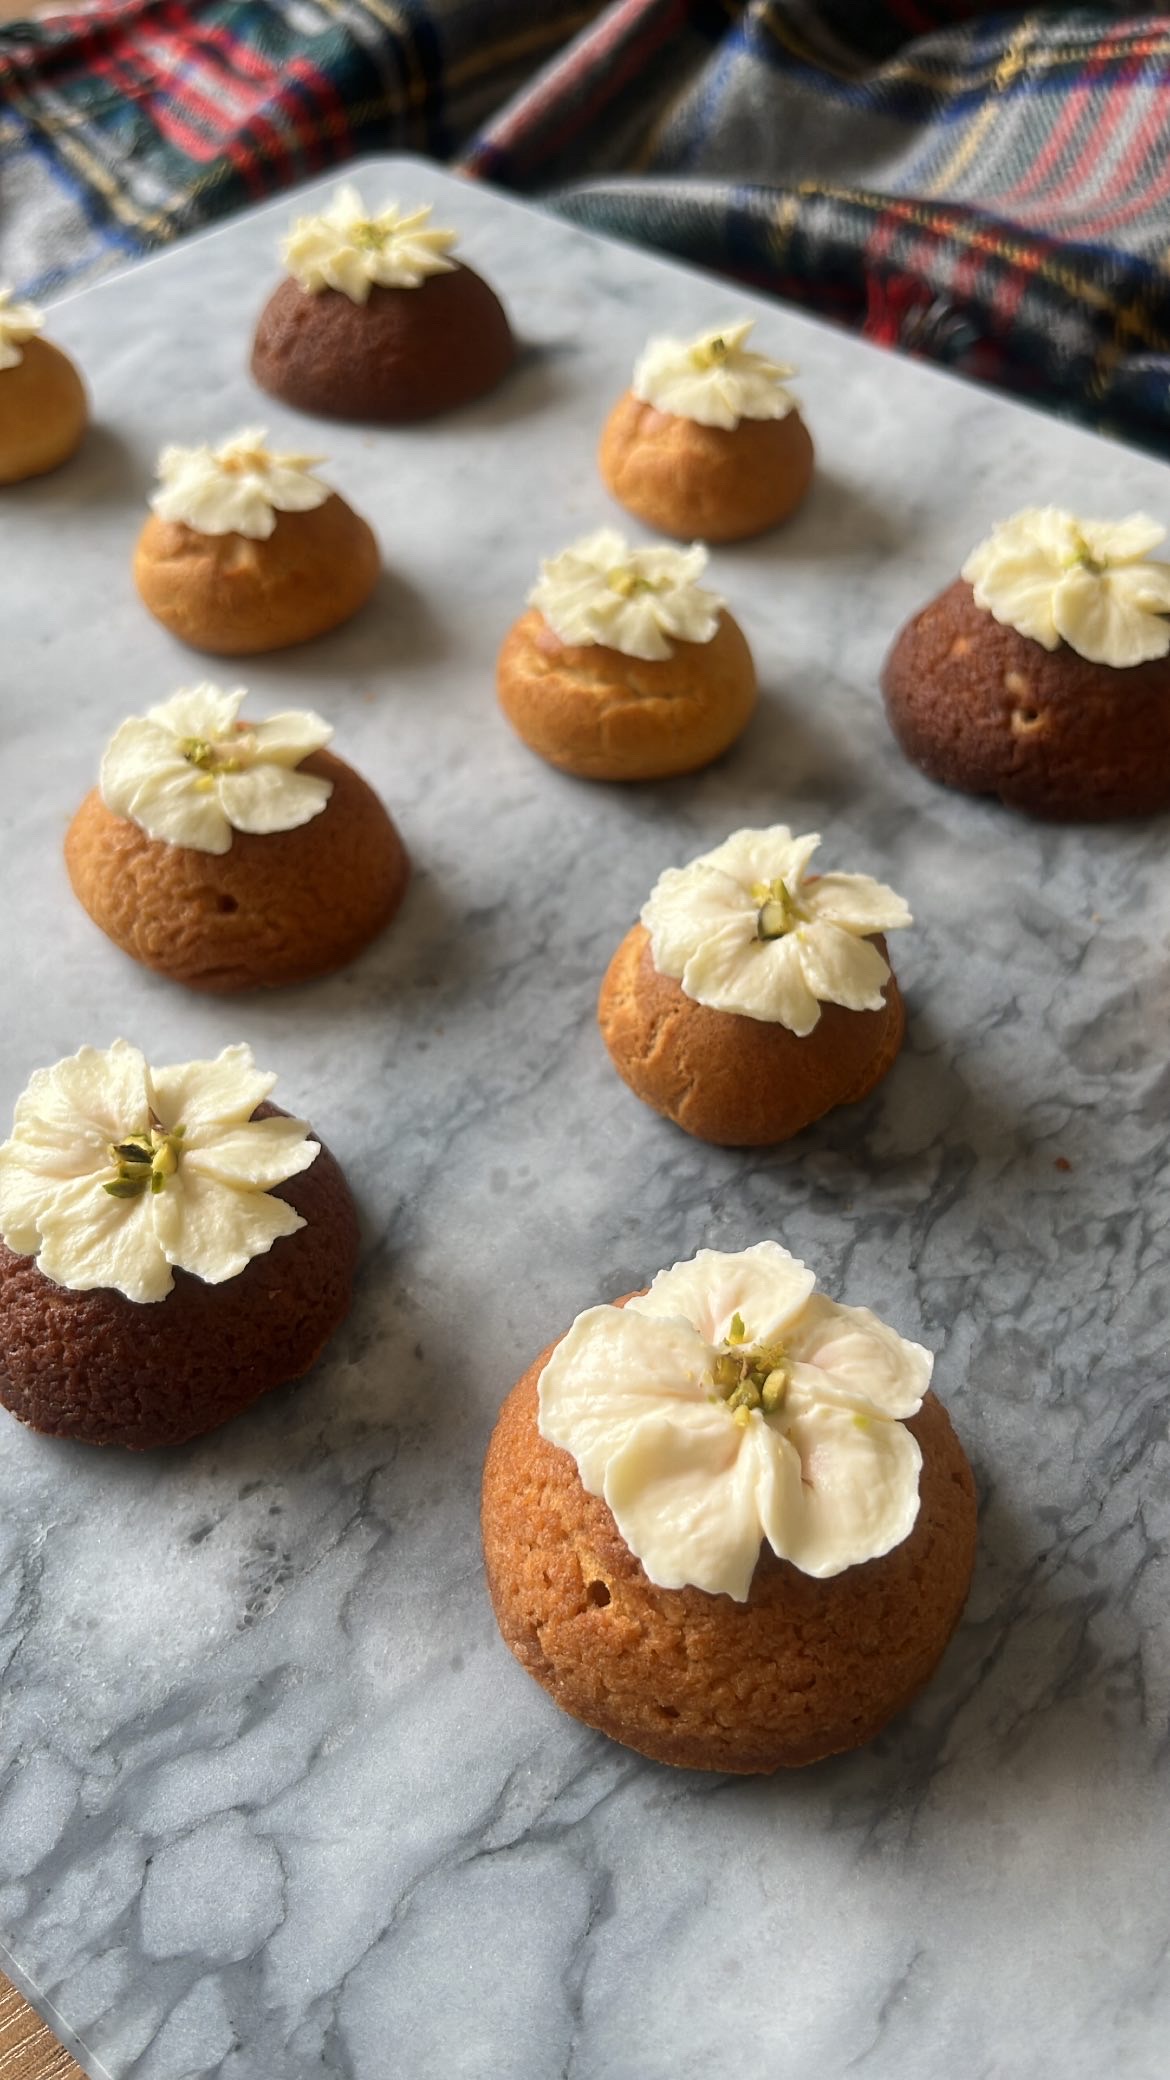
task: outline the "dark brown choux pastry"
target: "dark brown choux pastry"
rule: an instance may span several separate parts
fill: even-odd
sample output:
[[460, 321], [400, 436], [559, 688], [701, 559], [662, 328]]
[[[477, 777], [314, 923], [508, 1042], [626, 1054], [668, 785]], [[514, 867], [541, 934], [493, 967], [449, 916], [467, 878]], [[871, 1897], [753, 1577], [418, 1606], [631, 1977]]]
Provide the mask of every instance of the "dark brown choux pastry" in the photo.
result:
[[294, 985], [331, 972], [355, 958], [393, 919], [406, 893], [411, 865], [398, 831], [376, 794], [352, 767], [322, 748], [301, 760], [296, 773], [331, 783], [332, 791], [322, 811], [297, 827], [256, 833], [235, 828], [228, 849], [218, 854], [151, 835], [129, 816], [113, 812], [95, 788], [78, 809], [65, 838], [65, 858], [73, 890], [92, 919], [125, 954], [186, 987], [216, 993]]
[[885, 660], [880, 684], [891, 728], [906, 757], [932, 780], [971, 794], [995, 796], [1006, 805], [1040, 818], [1090, 820], [1146, 815], [1170, 807], [1170, 660], [1160, 657], [1122, 668], [1088, 660], [1065, 643], [1052, 651], [978, 607], [970, 583], [957, 579], [904, 626]]
[[650, 341], [635, 367], [633, 383], [614, 406], [603, 430], [599, 452], [600, 474], [613, 497], [647, 524], [673, 537], [721, 542], [751, 537], [785, 521], [805, 498], [813, 473], [813, 443], [783, 379], [795, 372], [746, 346], [754, 321], [742, 321], [688, 341], [662, 337]]
[[819, 840], [779, 826], [738, 830], [711, 852], [660, 876], [636, 924], [621, 941], [604, 976], [597, 1009], [600, 1028], [615, 1068], [637, 1097], [687, 1131], [719, 1146], [763, 1146], [784, 1142], [832, 1109], [862, 1099], [886, 1076], [902, 1044], [906, 1015], [881, 932], [912, 922], [902, 897], [866, 875], [806, 872]]
[[63, 351], [36, 334], [42, 319], [34, 306], [16, 304], [0, 289], [0, 485], [9, 485], [45, 474], [59, 467], [76, 452], [88, 425], [88, 406], [84, 386], [75, 365]]
[[490, 286], [472, 269], [457, 263], [452, 273], [432, 276], [417, 289], [374, 286], [363, 305], [330, 288], [313, 295], [290, 278], [279, 285], [262, 311], [252, 348], [251, 373], [261, 388], [293, 407], [314, 415], [383, 424], [408, 424], [444, 414], [495, 388], [513, 365], [517, 351], [504, 309]]
[[[708, 1008], [685, 995], [679, 983], [655, 969], [646, 928], [637, 923], [621, 942], [605, 974], [598, 1005], [599, 1026], [614, 1067], [637, 1097], [695, 1137], [721, 1146], [768, 1146], [785, 1142], [838, 1106], [860, 1101], [887, 1075], [900, 1049], [905, 1029], [904, 1005], [892, 972], [881, 1012], [855, 1012], [827, 1003], [812, 1034], [801, 1039], [780, 1024]], [[872, 943], [885, 955], [885, 940], [877, 934]]]
[[456, 234], [430, 226], [430, 208], [404, 213], [392, 204], [371, 217], [355, 188], [343, 187], [328, 210], [298, 220], [282, 249], [289, 273], [262, 310], [253, 345], [250, 371], [261, 388], [308, 413], [386, 424], [408, 424], [455, 409], [495, 387], [511, 367], [517, 352], [506, 314], [493, 289], [470, 268], [448, 257]]
[[906, 1425], [922, 1449], [918, 1515], [907, 1537], [883, 1555], [823, 1580], [812, 1577], [762, 1545], [745, 1603], [691, 1586], [666, 1590], [652, 1582], [621, 1536], [607, 1502], [585, 1489], [572, 1454], [542, 1437], [538, 1428], [538, 1379], [556, 1345], [536, 1360], [505, 1401], [488, 1449], [482, 1491], [482, 1533], [491, 1601], [505, 1644], [561, 1709], [606, 1735], [667, 1766], [750, 1774], [803, 1766], [866, 1744], [907, 1705], [936, 1667], [963, 1610], [973, 1569], [977, 1528], [972, 1470], [942, 1405], [930, 1391]]
[[[108, 1287], [74, 1291], [43, 1274], [34, 1255], [17, 1254], [0, 1241], [0, 1404], [35, 1432], [85, 1443], [145, 1450], [184, 1443], [224, 1424], [267, 1393], [308, 1373], [349, 1311], [359, 1243], [356, 1212], [343, 1172], [324, 1146], [309, 1168], [273, 1189], [273, 1196], [288, 1202], [306, 1222], [222, 1283], [214, 1284], [176, 1268], [173, 1289], [158, 1303], [143, 1305]], [[279, 1107], [262, 1103], [252, 1117], [284, 1116]]]
[[[512, 626], [498, 654], [497, 681], [500, 705], [518, 735], [538, 754], [563, 771], [594, 780], [640, 781], [691, 772], [719, 757], [743, 731], [757, 703], [757, 680], [751, 653], [741, 630], [716, 595], [701, 591], [694, 582], [707, 559], [699, 545], [684, 554], [666, 547], [631, 551], [613, 531], [603, 530], [542, 566], [542, 579], [530, 596], [535, 605]], [[669, 618], [678, 606], [679, 620], [668, 634], [626, 622], [626, 610], [654, 612], [660, 599]], [[560, 603], [565, 585], [573, 595], [569, 618], [561, 618]], [[695, 629], [703, 639], [693, 640], [672, 631], [675, 626]], [[659, 653], [631, 655], [623, 643]], [[583, 586], [591, 596], [582, 611]]]
[[702, 425], [678, 415], [665, 414], [626, 391], [614, 407], [603, 429], [598, 457], [601, 476], [615, 500], [650, 527], [675, 538], [726, 542], [755, 536], [787, 520], [804, 499], [813, 477], [814, 455], [812, 440], [797, 411], [775, 421], [744, 420], [733, 430]]

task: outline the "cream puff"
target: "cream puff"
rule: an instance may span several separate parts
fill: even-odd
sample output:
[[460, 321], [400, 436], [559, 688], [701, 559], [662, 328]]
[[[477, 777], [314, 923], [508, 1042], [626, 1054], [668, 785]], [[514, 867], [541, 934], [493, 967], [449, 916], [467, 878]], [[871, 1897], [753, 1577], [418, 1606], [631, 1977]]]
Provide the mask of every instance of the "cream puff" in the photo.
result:
[[665, 545], [632, 549], [615, 530], [602, 529], [542, 564], [540, 579], [529, 595], [530, 610], [513, 625], [499, 653], [497, 676], [500, 706], [523, 741], [554, 766], [581, 777], [604, 780], [647, 780], [693, 771], [719, 757], [743, 731], [757, 702], [757, 677], [747, 641], [719, 595], [699, 584], [708, 558], [701, 543], [684, 552]]
[[601, 477], [616, 500], [648, 525], [674, 537], [721, 542], [753, 536], [786, 520], [803, 500], [813, 476], [813, 445], [786, 380], [795, 372], [746, 346], [755, 321], [745, 320], [687, 341], [666, 337], [652, 338], [635, 366], [632, 384], [614, 407], [603, 430], [599, 453]]
[[42, 312], [31, 303], [15, 301], [8, 289], [0, 287], [0, 486], [12, 484], [53, 471], [75, 453], [87, 429], [88, 411], [85, 389], [75, 365], [63, 351], [39, 336], [44, 322]]
[[634, 926], [618, 947], [601, 986], [598, 1014], [602, 1035], [618, 1073], [640, 1099], [697, 1138], [726, 1146], [781, 1144], [835, 1107], [865, 1097], [891, 1068], [904, 1036], [904, 1010], [882, 933], [911, 923], [908, 907], [892, 890], [864, 875], [806, 873], [820, 838], [778, 827], [738, 830], [723, 844], [684, 867], [663, 872]]
[[504, 1643], [563, 1711], [654, 1760], [681, 1767], [753, 1774], [806, 1765], [869, 1742], [927, 1681], [959, 1621], [972, 1575], [977, 1533], [974, 1477], [944, 1408], [930, 1390], [932, 1356], [862, 1307], [842, 1306], [816, 1292], [814, 1274], [773, 1240], [735, 1253], [707, 1249], [655, 1277], [648, 1291], [588, 1309], [525, 1373], [504, 1404], [486, 1456], [481, 1524], [489, 1588]]
[[218, 445], [164, 448], [157, 467], [161, 486], [151, 499], [152, 512], [139, 537], [134, 559], [134, 579], [145, 606], [170, 632], [193, 648], [224, 655], [256, 654], [304, 642], [342, 625], [368, 601], [382, 569], [373, 530], [312, 469], [320, 458], [268, 450], [263, 428], [248, 428]]
[[35, 1431], [80, 1442], [141, 1450], [182, 1443], [222, 1424], [269, 1391], [309, 1371], [348, 1311], [358, 1251], [357, 1216], [341, 1170], [306, 1124], [267, 1102], [276, 1077], [257, 1070], [248, 1046], [230, 1046], [215, 1059], [152, 1067], [139, 1049], [120, 1039], [107, 1049], [87, 1048], [34, 1074], [17, 1104], [11, 1137], [0, 1147], [0, 1404]]
[[384, 423], [407, 423], [447, 412], [495, 387], [514, 363], [516, 348], [505, 311], [494, 291], [473, 269], [450, 257], [457, 233], [430, 225], [430, 206], [403, 211], [392, 202], [370, 215], [356, 189], [346, 186], [326, 211], [298, 219], [282, 250], [289, 277], [273, 293], [260, 316], [252, 351], [251, 371], [258, 385], [287, 403], [312, 414]]
[[1121, 521], [1083, 520], [1062, 508], [1026, 508], [995, 527], [966, 560], [961, 576], [909, 621], [892, 645], [882, 673], [882, 690], [891, 727], [907, 758], [930, 778], [965, 792], [997, 796], [1003, 803], [1039, 817], [1093, 819], [1151, 814], [1170, 806], [1170, 563], [1150, 558], [1167, 530], [1140, 513]]
[[124, 953], [191, 989], [220, 992], [300, 983], [348, 963], [390, 922], [404, 897], [411, 869], [403, 842], [381, 802], [356, 771], [325, 749], [333, 729], [312, 711], [285, 711], [262, 720], [240, 718], [244, 688], [226, 692], [205, 682], [121, 723], [102, 758], [99, 787], [86, 797], [67, 831], [64, 854], [74, 891], [89, 915]]

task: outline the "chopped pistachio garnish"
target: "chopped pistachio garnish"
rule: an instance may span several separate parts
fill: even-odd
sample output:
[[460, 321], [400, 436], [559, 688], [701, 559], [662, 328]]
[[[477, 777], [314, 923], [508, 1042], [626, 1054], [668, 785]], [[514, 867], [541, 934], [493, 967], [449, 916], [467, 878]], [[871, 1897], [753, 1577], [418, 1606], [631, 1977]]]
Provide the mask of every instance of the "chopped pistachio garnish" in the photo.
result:
[[116, 1199], [133, 1199], [148, 1190], [154, 1195], [165, 1189], [166, 1182], [178, 1169], [179, 1147], [186, 1133], [185, 1126], [179, 1125], [167, 1133], [157, 1121], [118, 1144], [110, 1144], [109, 1154], [116, 1167], [116, 1176], [102, 1185], [103, 1192]]
[[[745, 1351], [728, 1348], [716, 1357], [712, 1370], [713, 1400], [722, 1400], [738, 1422], [757, 1409], [768, 1415], [776, 1413], [782, 1405], [791, 1374], [790, 1363], [782, 1347]], [[733, 1317], [728, 1329], [728, 1345], [739, 1345], [747, 1341], [747, 1330], [738, 1311]]]
[[757, 936], [762, 940], [769, 940], [784, 936], [807, 918], [807, 913], [783, 880], [778, 878], [770, 882], [754, 884], [750, 890], [752, 899], [760, 905], [757, 921]]

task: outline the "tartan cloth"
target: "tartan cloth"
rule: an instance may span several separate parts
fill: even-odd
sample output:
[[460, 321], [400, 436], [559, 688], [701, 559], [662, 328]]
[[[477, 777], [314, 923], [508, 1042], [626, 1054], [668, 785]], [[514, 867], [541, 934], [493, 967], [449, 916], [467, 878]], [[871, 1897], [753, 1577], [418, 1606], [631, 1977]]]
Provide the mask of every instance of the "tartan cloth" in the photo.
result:
[[1131, 5], [996, 11], [958, 0], [395, 0], [96, 0], [81, 13], [0, 27], [0, 275], [31, 295], [49, 294], [363, 152], [415, 149], [537, 198], [582, 224], [674, 251], [867, 332], [1167, 452], [1170, 444], [1170, 14]]

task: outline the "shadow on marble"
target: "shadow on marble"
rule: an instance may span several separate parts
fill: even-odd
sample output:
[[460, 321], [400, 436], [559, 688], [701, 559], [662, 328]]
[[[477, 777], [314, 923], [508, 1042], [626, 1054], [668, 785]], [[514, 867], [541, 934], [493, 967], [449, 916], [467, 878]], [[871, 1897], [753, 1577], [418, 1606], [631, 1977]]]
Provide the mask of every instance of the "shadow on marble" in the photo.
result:
[[[348, 624], [285, 651], [266, 653], [257, 662], [278, 664], [283, 679], [299, 689], [304, 699], [327, 676], [331, 699], [336, 694], [337, 682], [347, 676], [360, 680], [381, 680], [376, 691], [364, 691], [359, 697], [380, 702], [400, 696], [404, 688], [385, 681], [388, 674], [436, 662], [450, 644], [428, 598], [393, 566], [393, 547], [381, 544], [386, 561], [371, 599]], [[225, 664], [246, 671], [251, 659], [225, 660]]]
[[[132, 446], [114, 429], [98, 420], [91, 423], [76, 454], [47, 474], [5, 488], [5, 503], [11, 502], [25, 520], [39, 515], [51, 518], [60, 510], [73, 515], [79, 507], [123, 506], [128, 496], [142, 499], [142, 519], [147, 518], [146, 500], [153, 478]], [[127, 567], [132, 553], [133, 536], [127, 536]]]
[[846, 476], [818, 461], [808, 497], [789, 521], [745, 542], [726, 545], [746, 564], [781, 567], [806, 560], [820, 564], [856, 557], [871, 566], [875, 556], [895, 556], [914, 532], [906, 515], [899, 516], [855, 476]]
[[512, 423], [550, 410], [571, 394], [572, 386], [562, 365], [579, 357], [573, 344], [536, 343], [517, 336], [517, 358], [510, 372], [498, 388], [482, 401], [483, 422], [494, 427], [506, 427]]

